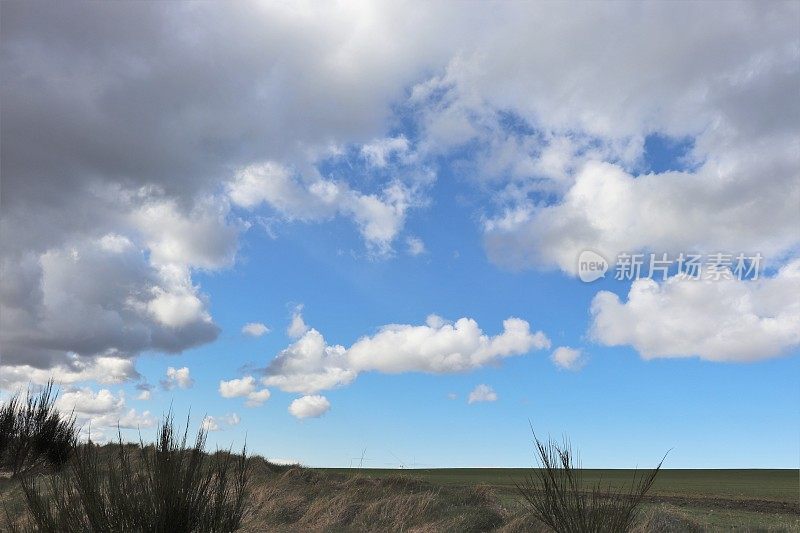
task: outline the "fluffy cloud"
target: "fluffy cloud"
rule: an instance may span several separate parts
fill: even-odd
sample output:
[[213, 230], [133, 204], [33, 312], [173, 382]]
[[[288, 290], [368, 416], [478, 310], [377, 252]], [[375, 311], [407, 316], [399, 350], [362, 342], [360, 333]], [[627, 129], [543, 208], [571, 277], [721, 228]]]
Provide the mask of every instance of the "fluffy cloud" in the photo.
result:
[[203, 418], [200, 425], [203, 430], [207, 432], [216, 432], [229, 427], [237, 426], [241, 421], [241, 419], [237, 413], [229, 413], [229, 414], [219, 417], [208, 415]]
[[330, 402], [324, 396], [316, 395], [307, 395], [292, 401], [288, 409], [292, 415], [299, 419], [320, 417], [330, 410]]
[[[418, 53], [447, 56], [430, 25], [427, 36], [397, 50], [408, 28], [420, 28], [420, 21], [398, 22], [395, 8], [332, 7], [315, 16], [296, 6], [246, 4], [232, 10], [209, 6], [107, 4], [98, 9], [80, 2], [70, 7], [19, 4], [3, 10], [2, 31], [8, 52], [0, 61], [4, 86], [2, 103], [3, 189], [0, 232], [2, 374], [49, 373], [73, 366], [75, 356], [87, 367], [100, 357], [134, 358], [142, 351], [178, 352], [216, 339], [218, 332], [207, 311], [207, 301], [191, 278], [194, 270], [224, 268], [234, 262], [238, 233], [245, 227], [229, 211], [229, 202], [242, 201], [242, 194], [229, 195], [224, 182], [238, 169], [273, 161], [297, 166], [311, 181], [294, 184], [303, 195], [301, 204], [284, 204], [276, 195], [274, 208], [288, 218], [302, 218], [305, 208], [317, 219], [327, 218], [327, 194], [337, 189], [333, 212], [352, 219], [376, 253], [387, 253], [413, 202], [409, 188], [392, 179], [375, 191], [357, 192], [347, 183], [320, 179], [311, 167], [328, 146], [363, 142], [383, 136], [391, 103], [431, 64]], [[396, 140], [369, 144], [363, 155], [374, 165], [394, 159], [405, 148]], [[223, 35], [237, 34], [235, 44]]]
[[270, 329], [265, 324], [257, 322], [252, 322], [244, 325], [241, 330], [243, 334], [253, 337], [259, 337], [270, 332]]
[[286, 331], [288, 336], [292, 338], [299, 338], [305, 334], [309, 329], [304, 320], [302, 314], [302, 306], [297, 306], [294, 311], [289, 325]]
[[469, 404], [484, 402], [493, 402], [497, 401], [498, 397], [497, 393], [489, 386], [485, 384], [479, 384], [469, 393], [468, 400]]
[[238, 205], [251, 209], [262, 203], [267, 204], [288, 220], [313, 221], [325, 220], [337, 215], [349, 216], [357, 226], [368, 247], [377, 254], [384, 255], [390, 252], [392, 243], [404, 225], [407, 210], [418, 202], [415, 190], [399, 181], [393, 181], [377, 194], [367, 194], [352, 190], [346, 183], [315, 177], [308, 180], [296, 175], [289, 169], [274, 162], [248, 166], [237, 173], [236, 177], [229, 185], [229, 197]]
[[[323, 221], [339, 215], [353, 221], [373, 255], [389, 255], [414, 206], [424, 203], [425, 180], [438, 156], [457, 154], [459, 173], [480, 178], [492, 199], [484, 225], [487, 253], [495, 262], [512, 267], [546, 266], [572, 272], [577, 251], [587, 246], [608, 254], [640, 248], [757, 251], [776, 257], [798, 245], [794, 208], [798, 203], [798, 48], [796, 3], [679, 4], [472, 4], [470, 8], [442, 2], [411, 10], [404, 4], [336, 4], [312, 10], [292, 3], [244, 3], [234, 9], [216, 4], [128, 3], [51, 5], [21, 2], [3, 7], [2, 102], [3, 189], [0, 231], [1, 378], [93, 367], [99, 358], [133, 359], [143, 351], [179, 352], [216, 339], [218, 332], [193, 272], [226, 267], [235, 260], [238, 233], [248, 225], [237, 220], [263, 205], [284, 220]], [[644, 140], [651, 134], [692, 141], [682, 171], [650, 175], [641, 171]], [[348, 152], [380, 180], [322, 176], [319, 162]], [[414, 139], [388, 133], [396, 109], [413, 123]]]
[[[4, 367], [27, 365], [42, 369], [53, 369], [63, 365], [89, 367], [114, 361], [123, 366], [121, 361], [148, 349], [175, 352], [215, 339], [219, 330], [211, 321], [186, 269], [173, 266], [154, 267], [139, 249], [117, 234], [107, 234], [95, 239], [83, 240], [49, 250], [40, 255], [30, 255], [20, 264], [6, 257], [3, 261], [2, 291], [3, 317], [0, 334]], [[125, 373], [135, 377], [134, 368], [128, 367]]]
[[28, 383], [44, 384], [54, 375], [58, 376], [59, 383], [70, 384], [86, 381], [93, 381], [104, 384], [115, 384], [140, 377], [131, 360], [117, 357], [107, 357], [85, 358], [72, 354], [65, 362], [50, 369], [36, 368], [29, 365], [0, 365], [0, 388], [8, 390], [18, 390], [25, 387]]
[[551, 360], [557, 367], [568, 370], [580, 370], [585, 364], [585, 359], [581, 350], [563, 346], [555, 349], [551, 356]]
[[159, 200], [150, 202], [137, 209], [131, 216], [135, 226], [143, 237], [143, 244], [150, 252], [151, 259], [154, 264], [163, 265], [191, 266], [204, 269], [216, 269], [232, 265], [236, 253], [238, 228], [228, 221], [228, 206], [226, 200], [213, 197], [201, 197], [195, 201], [191, 209], [187, 211], [180, 208], [175, 200]]
[[162, 387], [166, 390], [172, 390], [176, 388], [185, 389], [191, 388], [194, 384], [194, 380], [190, 375], [190, 371], [188, 367], [175, 368], [173, 367], [167, 367], [166, 376], [161, 382]]
[[[474, 36], [473, 45], [451, 59], [443, 72], [414, 86], [409, 102], [419, 125], [418, 153], [428, 155], [459, 153], [459, 171], [481, 181], [481, 186], [492, 191], [497, 211], [483, 219], [487, 253], [494, 262], [510, 268], [555, 267], [573, 274], [578, 253], [590, 247], [608, 256], [639, 250], [761, 252], [777, 260], [800, 244], [796, 226], [796, 207], [800, 202], [798, 118], [800, 107], [794, 91], [800, 82], [799, 39], [792, 23], [800, 14], [798, 5], [776, 4], [761, 12], [754, 4], [742, 3], [719, 8], [695, 3], [674, 10], [660, 3], [634, 9], [608, 4], [581, 6], [534, 4], [510, 6], [503, 29], [491, 25]], [[688, 145], [675, 171], [652, 173], [645, 163], [645, 141], [655, 136]], [[531, 20], [542, 20], [540, 31], [529, 32]], [[770, 28], [767, 36], [753, 28]]]
[[74, 410], [77, 414], [92, 415], [101, 414], [118, 411], [125, 406], [125, 402], [124, 395], [121, 393], [117, 396], [107, 389], [102, 389], [94, 393], [89, 387], [79, 389], [71, 390], [61, 394], [58, 400], [58, 407], [62, 410]]
[[346, 385], [353, 381], [359, 373], [373, 371], [390, 374], [408, 372], [445, 373], [464, 372], [496, 363], [506, 357], [525, 354], [531, 350], [548, 348], [551, 342], [541, 331], [533, 333], [526, 321], [516, 318], [508, 318], [503, 323], [503, 332], [494, 336], [486, 336], [474, 320], [465, 317], [450, 324], [438, 316], [430, 315], [426, 324], [417, 326], [397, 324], [383, 326], [375, 335], [362, 337], [348, 348], [338, 345], [328, 345], [321, 333], [311, 328], [294, 343], [278, 354], [265, 371], [264, 383], [286, 391], [309, 394]]
[[219, 391], [222, 397], [227, 398], [243, 397], [247, 399], [245, 404], [249, 407], [255, 407], [261, 405], [270, 398], [270, 391], [267, 389], [258, 389], [256, 383], [254, 376], [247, 376], [240, 379], [235, 379], [227, 381], [220, 381], [219, 387]]
[[363, 337], [349, 348], [347, 354], [351, 365], [360, 371], [377, 371], [387, 373], [395, 373], [415, 371], [437, 373], [463, 372], [491, 364], [505, 357], [525, 354], [531, 350], [549, 347], [550, 343], [542, 331], [531, 333], [528, 322], [517, 318], [509, 318], [503, 321], [503, 331], [494, 337], [485, 335], [474, 320], [464, 317], [451, 324], [443, 322], [440, 317], [430, 316], [424, 326], [390, 325], [382, 327], [376, 335]]
[[[95, 392], [89, 387], [75, 389], [68, 389], [60, 395], [55, 406], [64, 413], [74, 413], [79, 423], [87, 427], [100, 428], [113, 428], [117, 427], [133, 429], [151, 427], [155, 426], [155, 421], [148, 410], [140, 413], [133, 409], [127, 409], [124, 393], [120, 390], [116, 395], [108, 389], [101, 389]], [[93, 440], [97, 440], [96, 436], [92, 435]]]
[[[510, 267], [539, 266], [556, 266], [566, 272], [575, 273], [580, 252], [587, 249], [598, 250], [611, 261], [618, 253], [649, 249], [669, 253], [698, 250], [707, 252], [760, 252], [770, 257], [778, 257], [798, 243], [795, 206], [800, 204], [800, 182], [791, 168], [800, 165], [800, 158], [787, 144], [774, 149], [782, 152], [769, 155], [771, 185], [765, 188], [761, 180], [768, 161], [757, 161], [756, 152], [728, 154], [710, 160], [695, 172], [671, 172], [662, 174], [632, 175], [618, 165], [591, 160], [581, 165], [574, 182], [558, 204], [542, 207], [525, 203], [507, 211], [500, 217], [485, 221], [487, 252], [496, 261]], [[739, 198], [732, 190], [749, 191]]]
[[800, 292], [800, 259], [783, 266], [773, 277], [740, 281], [736, 279], [713, 281], [686, 280], [677, 275], [660, 284], [650, 279], [634, 281], [624, 303], [613, 293], [602, 291], [595, 296], [591, 309], [592, 315], [591, 336], [600, 343], [611, 346], [632, 345], [645, 359], [696, 356], [706, 360], [735, 362], [759, 360], [777, 356], [800, 344], [800, 302], [797, 297]]
[[202, 420], [200, 425], [202, 429], [207, 432], [215, 432], [220, 430], [220, 425], [216, 418], [207, 414]]

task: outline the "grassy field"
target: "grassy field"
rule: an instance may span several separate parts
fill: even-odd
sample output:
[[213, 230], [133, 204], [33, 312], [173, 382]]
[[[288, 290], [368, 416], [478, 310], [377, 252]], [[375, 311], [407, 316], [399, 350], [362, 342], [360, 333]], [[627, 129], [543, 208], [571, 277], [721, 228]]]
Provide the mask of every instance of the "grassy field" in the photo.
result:
[[[800, 473], [796, 470], [767, 470], [763, 469], [713, 470], [666, 469], [661, 471], [648, 499], [648, 507], [666, 510], [709, 528], [755, 530], [800, 531]], [[513, 506], [517, 498], [514, 483], [523, 479], [527, 473], [526, 469], [467, 468], [463, 469], [323, 469], [329, 472], [379, 478], [402, 474], [424, 480], [437, 485], [466, 488], [478, 485], [489, 485], [507, 505]], [[582, 474], [588, 483], [600, 482], [622, 487], [631, 480], [634, 474], [633, 470], [605, 470], [585, 469]]]
[[[712, 470], [662, 469], [650, 494], [656, 495], [695, 498], [718, 498], [740, 500], [755, 500], [785, 502], [797, 504], [800, 497], [800, 473], [796, 470]], [[450, 469], [361, 469], [357, 471], [362, 475], [382, 477], [400, 474], [410, 475], [436, 484], [458, 485], [487, 484], [499, 491], [513, 491], [515, 482], [521, 481], [527, 474], [528, 469], [483, 468], [454, 468]], [[583, 473], [585, 482], [592, 483], [599, 481], [622, 487], [633, 478], [634, 470], [604, 469], [584, 469]], [[357, 469], [323, 469], [328, 471], [342, 473], [353, 472]]]
[[[314, 469], [273, 465], [256, 456], [251, 459], [251, 510], [243, 524], [244, 532], [277, 531], [494, 531], [498, 533], [544, 532], [543, 528], [530, 520], [513, 484], [527, 473], [525, 469]], [[642, 526], [635, 533], [711, 531], [800, 531], [799, 481], [797, 470], [663, 470], [641, 514]], [[12, 516], [23, 516], [24, 504], [18, 483], [0, 478], [0, 505]], [[584, 479], [589, 482], [601, 480], [615, 484], [628, 482], [634, 474], [629, 470], [585, 470]]]

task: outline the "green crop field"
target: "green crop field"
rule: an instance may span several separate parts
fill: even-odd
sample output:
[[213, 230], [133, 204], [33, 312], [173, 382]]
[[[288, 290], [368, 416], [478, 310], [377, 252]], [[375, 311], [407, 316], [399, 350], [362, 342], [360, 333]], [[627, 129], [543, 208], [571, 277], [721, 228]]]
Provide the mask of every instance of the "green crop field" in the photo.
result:
[[[651, 493], [655, 496], [680, 496], [690, 498], [716, 498], [786, 502], [797, 504], [800, 496], [800, 473], [796, 470], [766, 470], [762, 469], [714, 470], [664, 469], [659, 474]], [[514, 490], [514, 483], [520, 481], [528, 474], [528, 469], [496, 468], [455, 468], [451, 469], [361, 469], [356, 471], [367, 476], [384, 476], [402, 473], [440, 484], [464, 485], [482, 483], [491, 485], [502, 491]], [[585, 482], [592, 484], [596, 482], [609, 483], [616, 486], [623, 486], [633, 478], [635, 471], [622, 469], [584, 469], [583, 473]], [[357, 469], [325, 469], [337, 472], [353, 472]]]

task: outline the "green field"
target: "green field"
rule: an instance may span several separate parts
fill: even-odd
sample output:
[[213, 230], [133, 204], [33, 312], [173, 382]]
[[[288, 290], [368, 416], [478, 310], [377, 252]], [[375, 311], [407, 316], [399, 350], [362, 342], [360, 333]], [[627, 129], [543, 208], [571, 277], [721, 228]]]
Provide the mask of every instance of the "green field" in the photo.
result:
[[[720, 470], [664, 469], [659, 474], [651, 494], [655, 496], [667, 496], [697, 498], [718, 498], [738, 500], [756, 500], [785, 502], [797, 504], [800, 497], [800, 473], [796, 470], [781, 469], [777, 470], [752, 469]], [[514, 490], [514, 483], [523, 480], [529, 469], [481, 468], [455, 468], [451, 469], [361, 469], [357, 471], [364, 475], [378, 477], [403, 473], [438, 484], [463, 485], [482, 483], [488, 484], [502, 491]], [[622, 469], [584, 469], [583, 473], [585, 482], [592, 484], [596, 482], [609, 483], [618, 486], [623, 485], [633, 478], [635, 471]], [[356, 469], [324, 469], [341, 473], [352, 472]]]
[[[722, 469], [716, 470], [666, 469], [661, 471], [647, 501], [648, 507], [664, 507], [707, 527], [724, 529], [739, 528], [744, 530], [759, 529], [782, 531], [800, 531], [800, 471], [785, 469]], [[323, 469], [327, 471], [371, 477], [383, 477], [400, 474], [415, 477], [440, 485], [465, 487], [480, 484], [490, 485], [510, 506], [517, 500], [515, 482], [520, 481], [529, 473], [527, 469], [480, 468], [459, 468], [455, 469]], [[634, 476], [634, 470], [603, 469], [585, 469], [582, 477], [589, 485], [598, 482], [624, 487]]]

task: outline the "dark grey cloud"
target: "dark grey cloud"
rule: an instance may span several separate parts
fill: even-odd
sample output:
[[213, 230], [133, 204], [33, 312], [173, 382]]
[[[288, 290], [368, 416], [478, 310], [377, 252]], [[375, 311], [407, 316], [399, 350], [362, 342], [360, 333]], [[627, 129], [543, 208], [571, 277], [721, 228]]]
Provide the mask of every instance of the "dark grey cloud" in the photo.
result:
[[159, 276], [140, 251], [131, 246], [118, 247], [90, 241], [83, 243], [72, 243], [63, 249], [52, 250], [37, 260], [28, 257], [22, 263], [6, 262], [11, 266], [4, 270], [2, 279], [3, 325], [0, 331], [4, 365], [26, 364], [40, 369], [68, 363], [72, 353], [88, 356], [132, 357], [142, 351], [150, 349], [174, 353], [215, 339], [219, 330], [204, 314], [197, 312], [176, 323], [164, 319], [150, 303], [163, 291], [191, 299], [197, 297], [190, 287], [181, 286]]
[[318, 17], [275, 6], [249, 4], [154, 2], [88, 3], [8, 2], [3, 5], [2, 29], [3, 113], [3, 175], [16, 203], [24, 197], [42, 200], [87, 179], [112, 180], [131, 187], [156, 183], [168, 193], [185, 197], [229, 175], [233, 167], [264, 159], [295, 157], [316, 146], [340, 139], [365, 140], [380, 131], [390, 110], [389, 105], [426, 67], [414, 54], [383, 56], [380, 48], [347, 50], [357, 17], [319, 7]]
[[[90, 367], [93, 358], [132, 358], [145, 349], [175, 353], [215, 339], [219, 331], [206, 311], [206, 298], [190, 279], [193, 270], [220, 268], [232, 264], [241, 227], [229, 215], [225, 183], [245, 166], [274, 159], [313, 174], [313, 154], [335, 143], [364, 141], [382, 133], [392, 102], [435, 61], [426, 59], [438, 53], [443, 65], [445, 47], [420, 39], [397, 47], [398, 38], [421, 21], [398, 22], [389, 5], [371, 14], [353, 7], [315, 6], [312, 11], [290, 4], [145, 2], [3, 2], [0, 29], [2, 182], [0, 238], [3, 277], [0, 285], [2, 361], [18, 379], [22, 368]], [[114, 362], [119, 375], [131, 375], [131, 367]]]
[[[367, 240], [391, 243], [406, 217], [407, 198], [383, 189], [390, 225], [377, 225], [362, 213], [366, 197], [345, 179], [334, 184], [314, 168], [318, 157], [332, 146], [364, 143], [385, 135], [393, 118], [393, 105], [409, 98], [419, 129], [411, 161], [423, 175], [426, 155], [435, 158], [468, 141], [486, 146], [475, 172], [495, 180], [484, 190], [508, 215], [530, 208], [528, 194], [541, 179], [557, 194], [574, 189], [579, 156], [562, 153], [574, 166], [563, 174], [538, 166], [553, 139], [588, 139], [607, 150], [592, 157], [601, 160], [635, 159], [647, 133], [696, 137], [696, 156], [717, 162], [726, 185], [716, 187], [712, 172], [696, 176], [701, 185], [674, 190], [675, 201], [688, 199], [698, 212], [721, 205], [736, 219], [758, 220], [708, 232], [708, 242], [720, 242], [745, 226], [751, 242], [768, 241], [777, 226], [782, 250], [795, 221], [793, 210], [773, 206], [798, 199], [797, 160], [798, 7], [796, 3], [680, 4], [499, 4], [397, 3], [350, 5], [253, 2], [3, 2], [0, 6], [0, 127], [2, 194], [0, 198], [0, 346], [2, 362], [20, 380], [26, 369], [64, 367], [75, 374], [134, 376], [131, 359], [144, 350], [176, 352], [213, 340], [218, 335], [201, 288], [192, 281], [194, 271], [232, 265], [242, 227], [231, 214], [230, 202], [246, 200], [275, 209], [274, 178], [255, 180], [236, 200], [227, 195], [236, 176], [271, 162], [291, 170], [290, 186], [303, 198], [311, 182], [347, 192], [335, 211], [353, 219]], [[520, 263], [567, 264], [573, 253], [547, 244], [595, 234], [599, 216], [577, 210], [546, 226], [528, 225], [533, 216], [492, 220], [507, 223], [497, 247], [505, 257], [506, 242], [525, 256]], [[527, 142], [518, 142], [501, 130], [499, 117], [511, 115], [541, 130]], [[600, 194], [597, 203], [618, 212], [618, 200]], [[510, 181], [519, 194], [511, 200], [498, 193]], [[309, 213], [302, 220], [327, 220], [325, 213]], [[670, 213], [664, 224], [685, 232]], [[628, 244], [628, 240], [604, 233], [597, 236]]]

